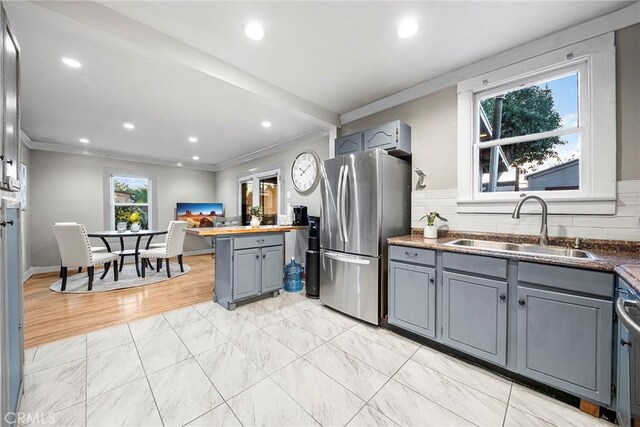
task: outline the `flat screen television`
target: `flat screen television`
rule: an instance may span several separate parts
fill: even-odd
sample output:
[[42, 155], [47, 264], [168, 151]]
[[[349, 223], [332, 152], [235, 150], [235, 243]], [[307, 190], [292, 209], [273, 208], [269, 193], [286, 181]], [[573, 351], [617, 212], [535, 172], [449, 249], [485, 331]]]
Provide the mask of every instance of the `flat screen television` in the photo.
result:
[[215, 217], [219, 217], [224, 216], [224, 208], [222, 203], [213, 202], [215, 203], [177, 203], [176, 210], [176, 220], [187, 221], [189, 228], [213, 227], [215, 222]]

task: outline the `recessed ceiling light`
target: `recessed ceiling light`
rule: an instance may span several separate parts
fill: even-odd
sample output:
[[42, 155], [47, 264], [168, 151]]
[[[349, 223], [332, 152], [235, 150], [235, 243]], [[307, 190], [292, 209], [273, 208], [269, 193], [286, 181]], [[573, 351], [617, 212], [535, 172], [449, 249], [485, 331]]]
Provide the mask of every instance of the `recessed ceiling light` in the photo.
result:
[[126, 122], [122, 124], [125, 129], [131, 130], [135, 129], [135, 125], [133, 123]]
[[194, 143], [198, 142], [198, 141], [197, 137], [192, 137], [194, 136], [188, 138], [188, 140], [189, 142]]
[[90, 141], [89, 139], [85, 138], [80, 138], [79, 141], [80, 142], [84, 144], [88, 144]]
[[176, 165], [176, 166], [181, 167], [182, 167], [182, 163], [180, 162], [179, 161]]
[[63, 63], [68, 66], [72, 68], [81, 68], [82, 66], [82, 64], [78, 61], [72, 58], [64, 57], [63, 56], [62, 61]]
[[270, 128], [272, 125], [270, 121], [262, 121], [262, 126], [266, 128]]
[[261, 23], [255, 21], [251, 21], [244, 25], [244, 32], [246, 36], [252, 40], [258, 41], [263, 39], [265, 35], [264, 28]]
[[399, 38], [405, 39], [411, 37], [416, 34], [419, 28], [419, 24], [415, 19], [409, 18], [402, 21], [396, 30], [396, 33]]
[[199, 160], [199, 156], [193, 156], [192, 159], [196, 161]]

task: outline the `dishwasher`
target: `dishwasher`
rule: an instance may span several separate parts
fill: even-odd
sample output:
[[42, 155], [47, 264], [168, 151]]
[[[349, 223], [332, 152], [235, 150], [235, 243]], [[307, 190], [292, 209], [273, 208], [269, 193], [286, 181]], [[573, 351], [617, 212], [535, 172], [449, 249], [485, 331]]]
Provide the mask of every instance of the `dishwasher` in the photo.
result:
[[616, 302], [616, 311], [618, 319], [618, 338], [617, 379], [616, 402], [618, 423], [624, 427], [632, 427], [632, 419], [640, 420], [640, 294], [636, 292], [623, 280], [619, 280], [618, 295]]

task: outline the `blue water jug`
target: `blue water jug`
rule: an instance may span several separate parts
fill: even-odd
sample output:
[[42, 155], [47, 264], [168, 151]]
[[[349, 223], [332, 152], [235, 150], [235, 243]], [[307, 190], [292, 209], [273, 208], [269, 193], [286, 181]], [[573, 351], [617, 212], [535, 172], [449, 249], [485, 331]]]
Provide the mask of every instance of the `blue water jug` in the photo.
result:
[[292, 257], [290, 263], [285, 265], [283, 278], [284, 288], [285, 292], [299, 292], [302, 290], [303, 286], [302, 278], [303, 268], [300, 264], [295, 261], [295, 257]]

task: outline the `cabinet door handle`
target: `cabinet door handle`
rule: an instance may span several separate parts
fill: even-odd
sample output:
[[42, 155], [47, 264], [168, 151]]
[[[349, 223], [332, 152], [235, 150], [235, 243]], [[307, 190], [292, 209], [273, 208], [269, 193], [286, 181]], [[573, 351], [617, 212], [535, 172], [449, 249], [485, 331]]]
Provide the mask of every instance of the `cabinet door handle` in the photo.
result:
[[621, 345], [624, 346], [626, 345], [627, 346], [631, 347], [632, 345], [632, 343], [628, 341], [626, 341], [623, 339], [621, 339], [620, 342]]
[[430, 278], [429, 281], [431, 283], [435, 283], [435, 279], [434, 278]]
[[4, 221], [0, 222], [0, 226], [5, 227], [8, 225], [14, 226], [12, 225], [14, 224], [13, 220], [9, 220], [11, 221]]
[[256, 256], [256, 259], [259, 259], [260, 257], [260, 256], [258, 253]]
[[262, 257], [264, 260], [266, 258], [266, 254], [263, 254]]
[[506, 296], [505, 294], [501, 294], [500, 293], [499, 298], [501, 301], [505, 301], [506, 300]]
[[526, 304], [524, 299], [520, 299], [519, 301], [518, 299], [518, 304], [521, 306], [525, 306], [525, 304]]

